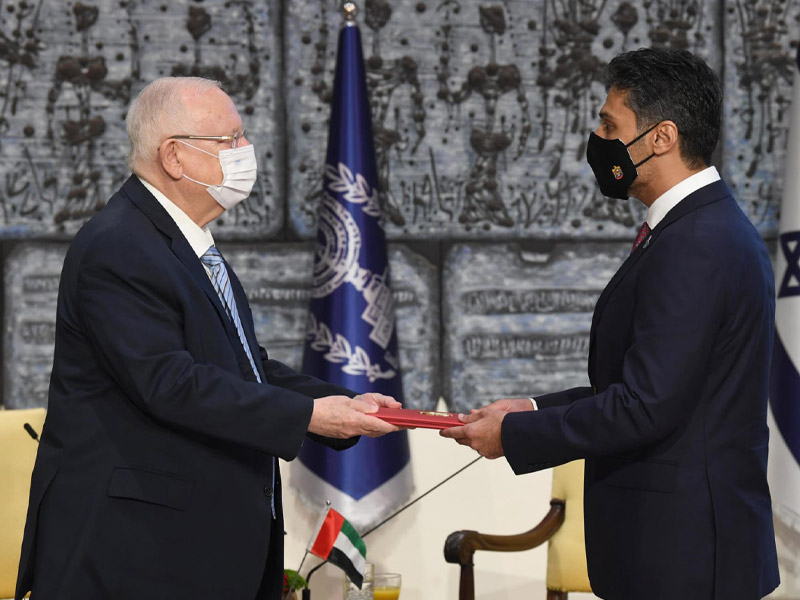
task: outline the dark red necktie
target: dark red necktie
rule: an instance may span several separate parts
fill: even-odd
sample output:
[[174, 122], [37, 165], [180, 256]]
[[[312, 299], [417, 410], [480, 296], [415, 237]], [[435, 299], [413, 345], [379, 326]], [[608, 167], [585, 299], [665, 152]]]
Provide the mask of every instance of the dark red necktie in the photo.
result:
[[632, 248], [631, 253], [636, 250], [636, 249], [644, 240], [650, 232], [651, 230], [646, 220], [642, 225], [636, 238]]

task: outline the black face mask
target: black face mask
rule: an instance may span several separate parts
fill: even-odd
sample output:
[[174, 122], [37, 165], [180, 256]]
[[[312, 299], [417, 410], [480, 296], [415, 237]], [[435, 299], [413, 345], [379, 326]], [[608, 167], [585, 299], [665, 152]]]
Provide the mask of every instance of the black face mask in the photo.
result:
[[654, 153], [638, 163], [634, 164], [628, 151], [628, 147], [635, 143], [655, 128], [657, 124], [638, 136], [628, 144], [624, 144], [620, 139], [610, 140], [601, 137], [592, 132], [589, 137], [586, 155], [588, 163], [593, 171], [602, 194], [607, 197], [621, 199], [628, 199], [628, 191], [633, 182], [638, 177], [637, 167], [642, 165], [655, 155]]

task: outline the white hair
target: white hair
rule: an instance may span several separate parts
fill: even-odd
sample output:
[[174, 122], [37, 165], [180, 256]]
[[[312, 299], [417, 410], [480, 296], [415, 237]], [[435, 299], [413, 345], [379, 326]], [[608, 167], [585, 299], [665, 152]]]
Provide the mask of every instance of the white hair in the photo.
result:
[[182, 94], [187, 92], [194, 95], [201, 95], [214, 88], [221, 88], [220, 82], [198, 77], [165, 77], [157, 79], [145, 86], [129, 107], [126, 119], [126, 124], [130, 145], [128, 164], [133, 173], [145, 161], [155, 161], [158, 148], [167, 136], [183, 134], [192, 134], [191, 125]]

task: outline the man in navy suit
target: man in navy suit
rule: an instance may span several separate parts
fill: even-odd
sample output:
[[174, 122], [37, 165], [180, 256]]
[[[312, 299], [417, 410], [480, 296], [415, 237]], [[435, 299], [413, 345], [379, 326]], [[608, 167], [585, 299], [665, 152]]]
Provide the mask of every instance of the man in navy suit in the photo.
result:
[[379, 406], [399, 407], [395, 400], [375, 393], [353, 398], [352, 392], [300, 374], [271, 359], [255, 339], [252, 316], [242, 287], [215, 247], [208, 224], [249, 195], [257, 174], [255, 157], [234, 104], [215, 82], [196, 78], [165, 78], [148, 85], [133, 103], [127, 117], [133, 175], [74, 239], [63, 266], [58, 300], [55, 349], [47, 418], [33, 475], [16, 598], [31, 590], [35, 600], [217, 600], [222, 598], [274, 600], [280, 597], [283, 578], [283, 525], [277, 457], [290, 460], [296, 456], [307, 434], [338, 449], [353, 445], [359, 435], [377, 436], [397, 429], [370, 415]]
[[647, 206], [647, 221], [631, 254], [601, 294], [593, 314], [588, 369], [591, 386], [529, 398], [503, 399], [461, 418], [466, 425], [443, 433], [493, 459], [504, 455], [517, 475], [585, 458], [585, 535], [589, 575], [594, 592], [604, 599], [693, 600], [762, 598], [776, 587], [779, 580], [767, 478], [767, 390], [774, 322], [774, 285], [770, 261], [763, 242], [710, 162], [720, 131], [722, 89], [716, 74], [701, 60], [684, 51], [643, 49], [618, 55], [607, 67], [607, 99], [600, 112], [601, 125], [590, 137], [586, 155], [604, 195], [626, 199], [631, 194]]

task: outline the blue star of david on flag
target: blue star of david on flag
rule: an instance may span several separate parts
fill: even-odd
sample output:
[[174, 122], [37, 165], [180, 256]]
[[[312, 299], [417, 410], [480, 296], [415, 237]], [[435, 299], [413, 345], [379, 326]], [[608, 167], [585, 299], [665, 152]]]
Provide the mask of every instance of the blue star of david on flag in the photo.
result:
[[795, 231], [786, 233], [780, 235], [780, 246], [787, 264], [786, 270], [783, 276], [778, 293], [778, 298], [790, 296], [800, 295], [800, 231]]

